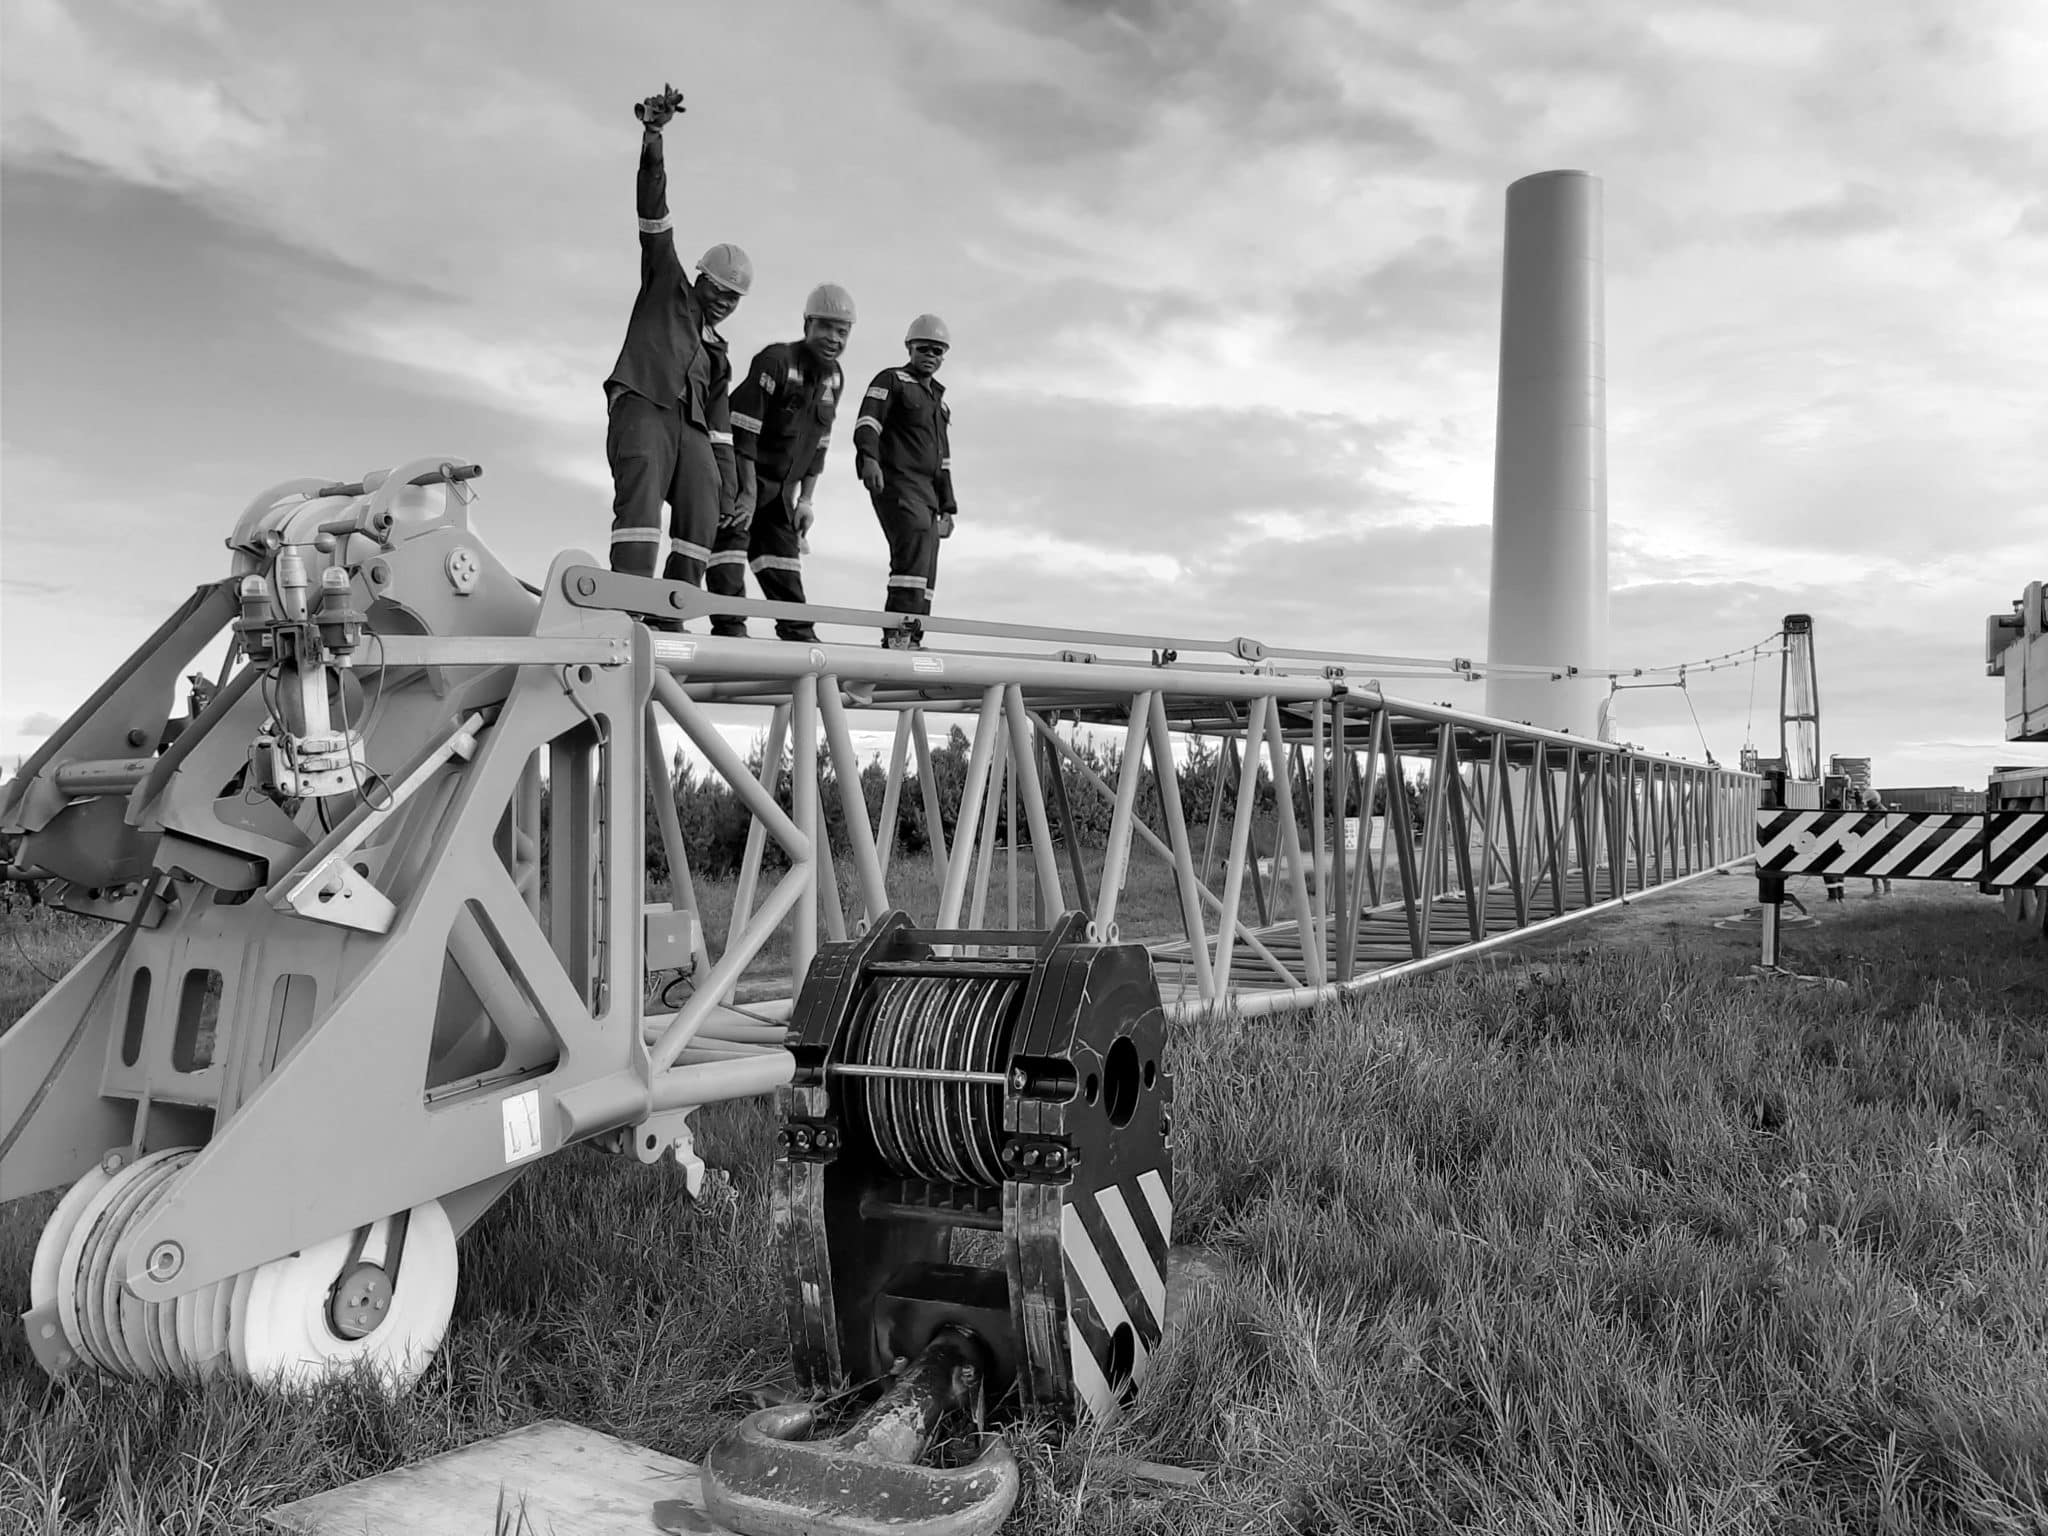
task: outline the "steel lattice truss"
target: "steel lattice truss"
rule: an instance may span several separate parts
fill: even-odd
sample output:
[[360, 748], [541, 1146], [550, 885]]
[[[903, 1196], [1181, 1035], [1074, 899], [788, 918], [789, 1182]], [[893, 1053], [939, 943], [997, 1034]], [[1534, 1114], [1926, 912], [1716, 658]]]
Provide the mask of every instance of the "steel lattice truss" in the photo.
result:
[[[402, 533], [385, 527], [374, 500], [343, 528], [380, 541], [366, 572], [379, 596], [349, 676], [370, 703], [357, 721], [364, 787], [336, 807], [248, 794], [253, 745], [270, 737], [281, 689], [320, 687], [323, 667], [242, 665], [162, 750], [175, 681], [236, 612], [236, 580], [201, 588], [33, 757], [0, 795], [0, 829], [58, 906], [110, 920], [110, 935], [0, 1041], [0, 1199], [75, 1183], [117, 1146], [198, 1149], [177, 1171], [177, 1199], [140, 1208], [121, 1230], [125, 1266], [85, 1300], [171, 1306], [318, 1242], [433, 1202], [460, 1233], [535, 1159], [580, 1142], [692, 1165], [689, 1115], [699, 1105], [768, 1092], [792, 1077], [783, 1023], [820, 947], [896, 910], [959, 936], [950, 957], [995, 950], [1073, 910], [1096, 939], [1128, 933], [1150, 945], [1170, 1011], [1296, 1009], [1748, 860], [1754, 853], [1758, 779], [1402, 699], [1384, 684], [1429, 673], [1388, 657], [1275, 651], [1252, 642], [930, 621], [928, 651], [880, 649], [874, 612], [784, 608], [832, 637], [816, 645], [659, 633], [635, 617], [700, 616], [728, 600], [559, 558], [537, 598], [478, 545], [459, 510]], [[690, 740], [753, 818], [723, 941], [707, 937], [662, 733]], [[264, 493], [254, 512], [324, 533], [347, 498]], [[880, 805], [867, 802], [855, 726], [894, 725]], [[972, 741], [942, 808], [931, 736], [957, 723]], [[893, 846], [905, 795], [921, 796], [932, 861]], [[1134, 858], [1170, 869], [1171, 906], [1131, 880]], [[1385, 809], [1348, 856], [1341, 807]], [[733, 724], [759, 729], [766, 751], [751, 766], [723, 734]], [[650, 842], [667, 853], [670, 900], [647, 888]], [[350, 1167], [350, 1179], [303, 1183], [307, 1166]]]
[[[756, 813], [720, 971], [722, 996], [786, 913], [793, 920], [792, 983], [816, 950], [819, 916], [830, 939], [898, 905], [902, 854], [876, 828], [895, 828], [902, 797], [920, 787], [941, 889], [934, 926], [990, 932], [1042, 925], [1049, 912], [1083, 909], [1103, 936], [1115, 934], [1133, 858], [1156, 859], [1172, 870], [1180, 931], [1146, 935], [1172, 1008], [1282, 1009], [1435, 964], [1751, 858], [1759, 780], [1754, 777], [1397, 698], [1353, 669], [1370, 658], [1277, 653], [1255, 644], [933, 621], [933, 629], [1008, 648], [917, 652], [657, 637], [654, 699]], [[848, 710], [895, 716], [880, 815], [863, 799]], [[566, 588], [589, 606], [647, 610], [676, 593], [666, 585], [587, 570], [569, 573]], [[950, 841], [944, 833], [928, 742], [956, 723], [973, 741]], [[758, 710], [765, 747], [758, 774], [749, 774], [714, 726], [710, 707]], [[859, 911], [803, 856], [811, 828], [835, 862], [852, 866]], [[1070, 781], [1112, 807], [1100, 849], [1080, 836]], [[845, 835], [834, 845], [820, 810], [820, 747], [841, 795]], [[1353, 799], [1386, 812], [1346, 857], [1341, 809]], [[1212, 766], [1201, 802], [1183, 803], [1180, 764], [1199, 742]], [[792, 866], [757, 909], [771, 837]], [[688, 870], [687, 851], [655, 795], [671, 870]], [[1114, 745], [1108, 777], [1076, 745], [1084, 737]], [[773, 793], [787, 772], [793, 815], [784, 817]], [[675, 608], [699, 612], [705, 601], [690, 593]]]

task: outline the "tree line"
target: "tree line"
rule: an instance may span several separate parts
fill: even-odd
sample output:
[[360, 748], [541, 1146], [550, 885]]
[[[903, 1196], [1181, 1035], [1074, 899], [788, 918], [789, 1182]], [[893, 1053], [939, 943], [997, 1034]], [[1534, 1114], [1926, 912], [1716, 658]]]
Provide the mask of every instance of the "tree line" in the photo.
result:
[[[674, 800], [684, 848], [695, 877], [718, 879], [736, 874], [743, 863], [752, 815], [726, 780], [677, 751], [671, 763], [668, 789]], [[1035, 765], [1045, 790], [1048, 823], [1056, 843], [1070, 833], [1084, 846], [1099, 847], [1107, 837], [1115, 807], [1090, 781], [1090, 774], [1113, 790], [1121, 769], [1121, 745], [1073, 742], [1073, 760], [1058, 754], [1059, 785], [1053, 785], [1050, 755], [1041, 749]], [[934, 795], [947, 847], [953, 844], [971, 757], [971, 742], [956, 725], [930, 753]], [[1172, 767], [1190, 837], [1206, 836], [1220, 749], [1197, 737]], [[932, 847], [924, 786], [914, 763], [907, 765], [895, 810], [897, 850], [915, 855]], [[845, 847], [845, 811], [835, 763], [822, 747], [818, 756], [820, 803], [832, 845]], [[1259, 853], [1267, 853], [1279, 802], [1269, 765], [1261, 761], [1255, 793], [1254, 840]], [[1162, 838], [1167, 835], [1158, 774], [1149, 757], [1135, 803], [1135, 815]], [[887, 769], [878, 755], [862, 766], [858, 780], [870, 827], [878, 825], [886, 797]], [[1304, 763], [1293, 784], [1295, 819], [1304, 838], [1311, 833], [1311, 765]], [[647, 809], [646, 841], [650, 879], [666, 879], [667, 860], [651, 800]], [[998, 843], [1009, 842], [1009, 795], [995, 796]], [[1362, 784], [1352, 775], [1342, 816], [1361, 816]], [[784, 769], [772, 791], [782, 810], [792, 811], [791, 775]], [[749, 772], [759, 779], [766, 744], [758, 737], [745, 756]], [[1238, 793], [1233, 772], [1224, 788], [1221, 813], [1226, 829]], [[1325, 787], [1326, 817], [1336, 823], [1334, 772]], [[1372, 813], [1386, 813], [1385, 784], [1375, 785]], [[785, 862], [771, 839], [766, 855], [771, 868]], [[1029, 842], [1028, 824], [1019, 827], [1018, 845]], [[1056, 809], [1063, 788], [1067, 815]]]

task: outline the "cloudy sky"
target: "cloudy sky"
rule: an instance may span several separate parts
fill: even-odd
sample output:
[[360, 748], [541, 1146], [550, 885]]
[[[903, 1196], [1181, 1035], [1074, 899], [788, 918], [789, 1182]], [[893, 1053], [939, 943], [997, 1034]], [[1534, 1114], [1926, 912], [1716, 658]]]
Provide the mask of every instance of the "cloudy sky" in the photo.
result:
[[[1420, 654], [1484, 654], [1504, 187], [1524, 173], [1574, 166], [1604, 179], [1614, 664], [1657, 665], [1747, 646], [1795, 610], [1816, 616], [1827, 751], [1873, 756], [1886, 784], [1981, 783], [1988, 764], [2043, 756], [2001, 744], [1999, 684], [1982, 675], [1982, 621], [2048, 570], [2048, 15], [2037, 0], [1783, 0], [1728, 6], [1574, 0], [972, 0], [777, 0], [763, 5], [6, 0], [4, 53], [0, 759], [30, 748], [196, 584], [224, 573], [223, 535], [256, 489], [299, 474], [341, 477], [431, 453], [479, 460], [488, 541], [531, 578], [564, 546], [603, 553], [609, 514], [601, 391], [636, 284], [631, 102], [673, 80], [689, 103], [668, 141], [679, 243], [741, 242], [756, 258], [757, 287], [725, 330], [739, 355], [795, 333], [803, 292], [824, 278], [850, 286], [863, 314], [846, 363], [856, 379], [895, 360], [910, 315], [946, 316], [962, 526], [941, 567], [940, 610]], [[878, 607], [887, 556], [848, 453], [843, 421], [806, 576], [816, 600]], [[1700, 678], [1691, 692], [1713, 751], [1731, 761], [1752, 721], [1748, 670]], [[1666, 751], [1701, 752], [1684, 698], [1662, 689], [1618, 700], [1620, 733]], [[1772, 749], [1775, 678], [1756, 683], [1757, 738]], [[1483, 708], [1483, 687], [1430, 682], [1414, 693]]]

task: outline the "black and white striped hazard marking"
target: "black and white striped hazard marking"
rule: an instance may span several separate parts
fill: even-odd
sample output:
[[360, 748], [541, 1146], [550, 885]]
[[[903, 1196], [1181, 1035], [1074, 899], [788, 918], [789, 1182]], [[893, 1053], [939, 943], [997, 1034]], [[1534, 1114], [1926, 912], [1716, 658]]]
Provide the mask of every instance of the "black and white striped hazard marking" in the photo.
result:
[[2048, 886], [2048, 811], [2003, 811], [1987, 815], [1988, 829], [1984, 881], [2000, 887]]
[[1980, 880], [1984, 866], [1985, 817], [1981, 814], [1856, 811], [1766, 810], [1758, 812], [1758, 868], [1767, 872], [1944, 880]]
[[2011, 889], [2048, 885], [2048, 812], [1936, 813], [1765, 810], [1757, 813], [1758, 869], [1771, 873], [1860, 876], [1980, 882]]
[[1163, 1328], [1172, 1209], [1170, 1192], [1160, 1172], [1150, 1170], [1096, 1192], [1077, 1189], [1062, 1211], [1062, 1243], [1068, 1294], [1068, 1342], [1076, 1399], [1099, 1420], [1113, 1416], [1124, 1383], [1142, 1376]]

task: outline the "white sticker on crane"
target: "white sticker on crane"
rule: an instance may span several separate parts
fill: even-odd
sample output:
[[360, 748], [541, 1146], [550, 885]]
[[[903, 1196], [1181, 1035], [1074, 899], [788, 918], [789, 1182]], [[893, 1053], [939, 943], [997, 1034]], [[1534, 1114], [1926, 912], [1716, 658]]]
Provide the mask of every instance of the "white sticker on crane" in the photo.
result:
[[912, 660], [913, 671], [917, 673], [944, 673], [944, 659], [936, 656], [916, 656]]
[[505, 1161], [509, 1165], [537, 1155], [542, 1151], [539, 1089], [533, 1089], [505, 1099], [502, 1104]]

